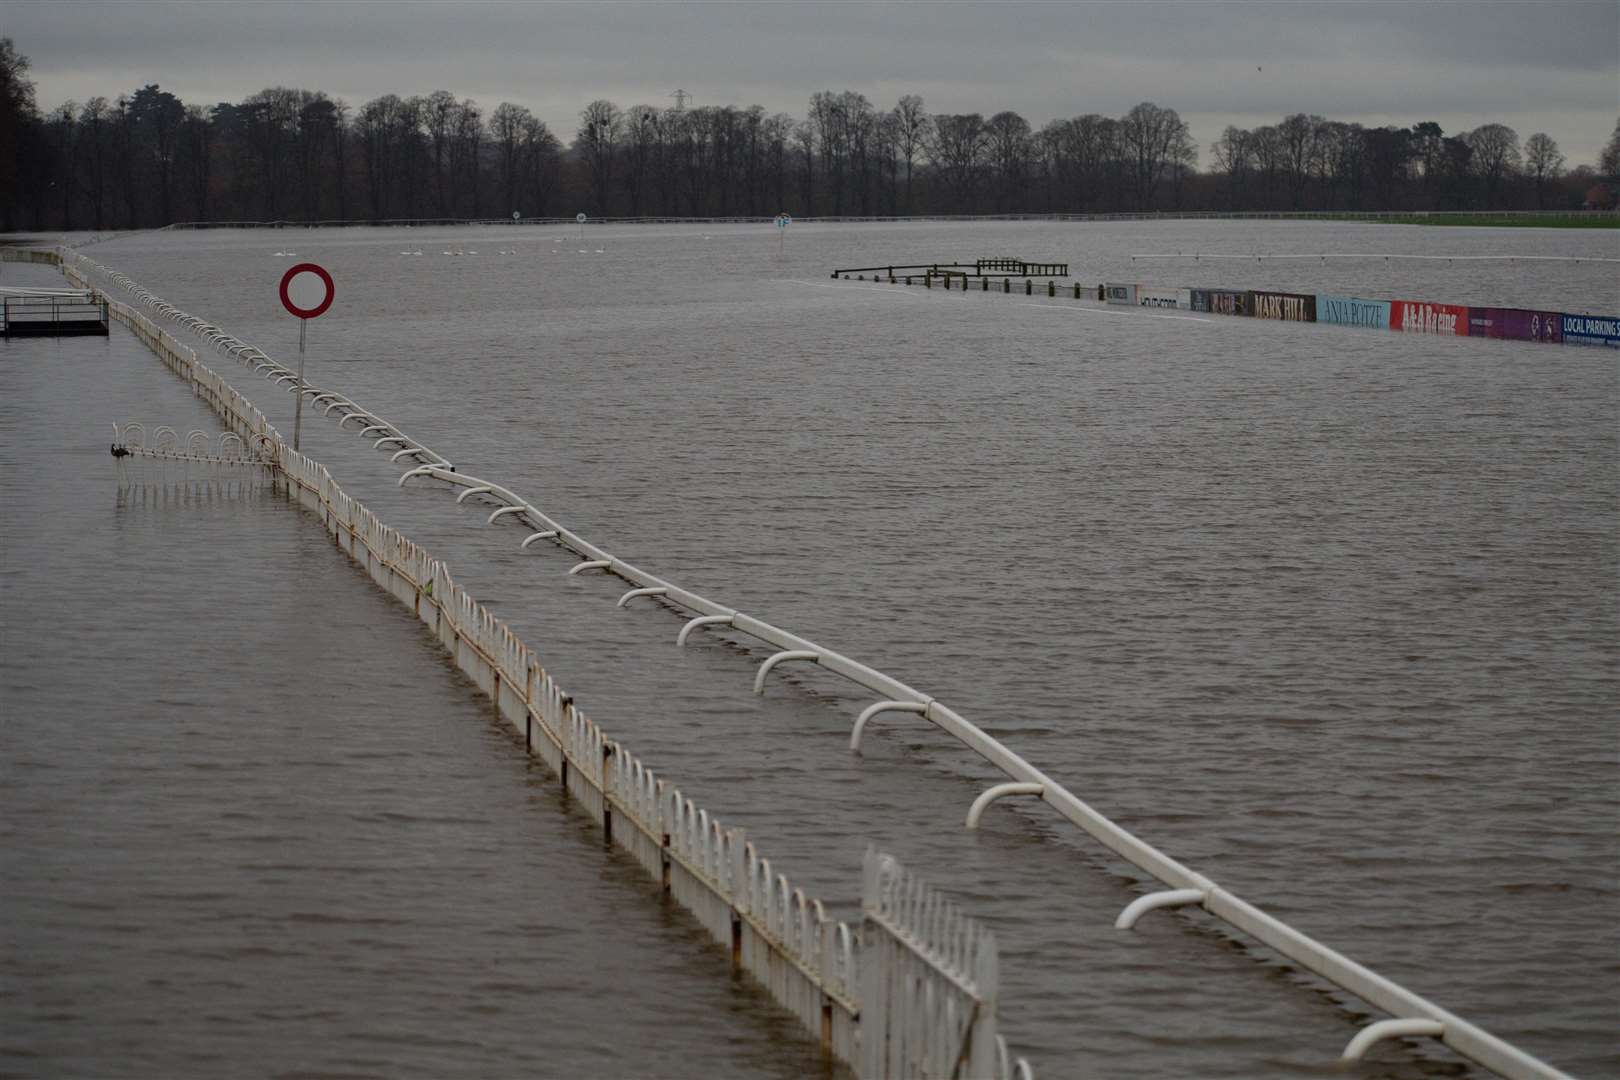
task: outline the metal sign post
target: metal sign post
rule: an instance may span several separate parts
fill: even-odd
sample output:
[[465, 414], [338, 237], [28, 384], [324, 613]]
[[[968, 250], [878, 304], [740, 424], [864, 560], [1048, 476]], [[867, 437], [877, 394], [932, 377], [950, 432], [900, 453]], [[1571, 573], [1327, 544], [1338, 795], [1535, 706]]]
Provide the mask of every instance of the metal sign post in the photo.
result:
[[325, 269], [315, 263], [301, 263], [289, 268], [281, 279], [279, 289], [281, 302], [285, 309], [300, 320], [299, 359], [297, 374], [293, 450], [299, 450], [301, 438], [301, 419], [305, 388], [304, 376], [306, 331], [308, 321], [321, 315], [331, 306], [335, 292], [333, 280]]

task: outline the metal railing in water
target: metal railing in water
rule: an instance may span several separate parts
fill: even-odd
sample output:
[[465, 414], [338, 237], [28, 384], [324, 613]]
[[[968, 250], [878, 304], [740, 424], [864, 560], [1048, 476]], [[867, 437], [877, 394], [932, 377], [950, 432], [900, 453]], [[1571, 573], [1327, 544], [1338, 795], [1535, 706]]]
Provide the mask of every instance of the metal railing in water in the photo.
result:
[[[1130, 929], [1144, 913], [1160, 908], [1198, 906], [1322, 978], [1391, 1015], [1366, 1027], [1348, 1043], [1340, 1060], [1356, 1060], [1380, 1040], [1409, 1036], [1431, 1036], [1462, 1056], [1505, 1077], [1538, 1080], [1567, 1077], [1565, 1073], [1325, 945], [1243, 899], [1126, 830], [967, 719], [934, 698], [845, 655], [650, 574], [582, 538], [504, 486], [456, 472], [446, 460], [340, 395], [307, 387], [304, 392], [346, 408], [339, 427], [354, 419], [370, 419], [360, 434], [403, 447], [393, 457], [411, 456], [419, 463], [399, 479], [401, 486], [414, 477], [430, 477], [463, 488], [457, 502], [474, 495], [492, 497], [501, 503], [486, 519], [490, 525], [507, 516], [527, 523], [531, 529], [520, 547], [545, 539], [582, 557], [569, 574], [598, 569], [619, 577], [634, 586], [620, 597], [621, 605], [638, 596], [656, 596], [695, 613], [678, 634], [678, 645], [701, 626], [723, 626], [771, 645], [779, 650], [762, 664], [753, 683], [759, 693], [769, 671], [784, 662], [813, 662], [873, 692], [879, 699], [860, 714], [852, 728], [851, 749], [858, 752], [862, 731], [875, 716], [888, 712], [916, 714], [946, 732], [1008, 777], [1008, 782], [988, 788], [970, 807], [966, 825], [973, 828], [989, 802], [1014, 795], [1037, 798], [1109, 849], [1168, 887], [1134, 900], [1116, 918], [1115, 928]], [[69, 251], [63, 264], [70, 277], [85, 281], [77, 266], [105, 273], [149, 307], [195, 329], [219, 348], [283, 387], [296, 376], [267, 356], [158, 298], [122, 274]]]
[[[1012, 1058], [996, 1022], [997, 953], [994, 935], [903, 870], [893, 858], [868, 850], [863, 866], [863, 926], [858, 935], [771, 865], [740, 828], [727, 828], [595, 725], [543, 668], [535, 651], [453, 580], [448, 568], [345, 493], [322, 464], [288, 447], [263, 413], [169, 334], [128, 305], [114, 302], [111, 311], [224, 418], [231, 431], [219, 443], [261, 449], [301, 506], [317, 516], [338, 545], [396, 600], [414, 611], [534, 756], [543, 760], [613, 845], [625, 850], [721, 944], [729, 946], [732, 970], [747, 972], [818, 1037], [824, 1050], [851, 1065], [864, 1080], [907, 1077], [986, 1077], [995, 1080], [1034, 1080], [1028, 1061]], [[164, 428], [153, 448], [178, 453], [179, 433]], [[144, 443], [144, 429], [134, 424], [116, 432], [118, 441]], [[195, 431], [186, 442], [200, 450], [209, 436]]]

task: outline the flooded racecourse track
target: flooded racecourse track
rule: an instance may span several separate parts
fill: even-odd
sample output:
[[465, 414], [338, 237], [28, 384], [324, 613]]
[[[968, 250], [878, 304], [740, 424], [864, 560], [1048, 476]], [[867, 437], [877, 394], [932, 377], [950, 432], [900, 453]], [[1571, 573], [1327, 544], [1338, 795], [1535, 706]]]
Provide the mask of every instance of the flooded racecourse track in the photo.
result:
[[[291, 262], [319, 261], [337, 280], [337, 303], [309, 328], [309, 377], [384, 415], [468, 472], [505, 485], [618, 557], [879, 668], [949, 705], [1145, 840], [1356, 960], [1577, 1076], [1615, 1073], [1620, 771], [1617, 599], [1620, 380], [1614, 351], [1099, 307], [1068, 301], [830, 281], [831, 268], [1009, 256], [1068, 262], [1077, 281], [1394, 298], [1611, 314], [1620, 308], [1612, 265], [1553, 261], [1134, 260], [1132, 254], [1186, 252], [1620, 256], [1615, 233], [1276, 223], [834, 225], [743, 225], [575, 227], [179, 232], [117, 237], [86, 252], [288, 363], [299, 333], [274, 288]], [[121, 489], [102, 434], [115, 419], [218, 430], [218, 421], [124, 331], [104, 341], [6, 343], [0, 370], [4, 515], [4, 789], [6, 1073], [214, 1075], [245, 1059], [282, 1074], [793, 1075], [820, 1066], [814, 1045], [761, 994], [727, 980], [725, 958], [581, 826], [422, 632], [267, 486], [153, 479]], [[1372, 1011], [1196, 910], [1154, 913], [1127, 933], [1113, 919], [1150, 881], [1036, 802], [998, 803], [972, 833], [962, 817], [995, 772], [913, 715], [881, 715], [850, 755], [850, 723], [871, 698], [814, 666], [787, 666], [750, 693], [763, 646], [707, 628], [676, 649], [682, 614], [651, 599], [615, 607], [623, 582], [567, 572], [574, 559], [430, 485], [397, 487], [405, 465], [306, 413], [303, 446], [385, 520], [453, 565], [458, 580], [523, 636], [594, 719], [767, 849], [785, 871], [852, 919], [866, 844], [892, 852], [998, 931], [1001, 1030], [1041, 1077], [1320, 1077]], [[1382, 1045], [1358, 1076], [1486, 1075], [1428, 1039]], [[290, 432], [291, 398], [221, 360], [214, 365]], [[48, 286], [55, 271], [6, 265], [6, 281]]]

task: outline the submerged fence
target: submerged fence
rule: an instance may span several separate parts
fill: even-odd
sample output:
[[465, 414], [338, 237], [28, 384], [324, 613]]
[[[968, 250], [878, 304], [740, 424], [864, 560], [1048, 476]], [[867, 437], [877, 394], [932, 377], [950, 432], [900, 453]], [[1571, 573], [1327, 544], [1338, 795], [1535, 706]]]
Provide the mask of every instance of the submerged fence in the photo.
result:
[[[1223, 288], [1157, 287], [1139, 283], [1104, 282], [1094, 286], [1073, 282], [1060, 287], [1053, 279], [1038, 288], [1028, 277], [1015, 289], [1012, 277], [949, 273], [924, 266], [921, 275], [895, 273], [918, 267], [892, 266], [833, 271], [834, 279], [908, 286], [918, 283], [929, 289], [937, 279], [948, 292], [956, 279], [959, 291], [984, 291], [1091, 300], [1122, 306], [1242, 316], [1290, 322], [1315, 322], [1363, 328], [1586, 346], [1620, 347], [1620, 317], [1496, 306], [1488, 307], [1406, 300], [1376, 300], [1343, 295]], [[1594, 258], [1588, 262], [1620, 261]]]
[[[948, 733], [1010, 778], [983, 791], [967, 812], [967, 827], [974, 828], [989, 804], [1008, 795], [1037, 798], [1115, 853], [1169, 887], [1137, 898], [1120, 913], [1114, 926], [1127, 930], [1152, 909], [1196, 905], [1392, 1017], [1369, 1024], [1345, 1048], [1343, 1060], [1356, 1060], [1380, 1040], [1410, 1036], [1433, 1037], [1463, 1056], [1507, 1078], [1565, 1078], [1559, 1070], [1293, 928], [1130, 833], [941, 702], [865, 664], [640, 570], [575, 534], [505, 487], [457, 472], [448, 461], [342, 395], [306, 386], [302, 392], [318, 403], [326, 400], [325, 414], [341, 409], [340, 428], [355, 419], [363, 437], [417, 464], [398, 481], [403, 485], [413, 477], [430, 477], [462, 489], [457, 501], [472, 497], [492, 499], [499, 505], [486, 519], [491, 525], [506, 516], [530, 525], [521, 548], [544, 539], [583, 557], [570, 573], [602, 569], [633, 585], [619, 600], [621, 605], [638, 596], [657, 596], [696, 613], [679, 632], [678, 644], [701, 626], [721, 626], [771, 644], [779, 650], [762, 664], [754, 680], [755, 693], [761, 692], [768, 672], [783, 662], [813, 662], [874, 692], [879, 699], [860, 714], [852, 728], [851, 749], [857, 751], [863, 730], [872, 718], [883, 713], [913, 713]], [[216, 348], [281, 386], [297, 376], [258, 350], [154, 296], [126, 276], [68, 251], [62, 266], [68, 277], [84, 285], [83, 269], [106, 273], [151, 309], [194, 329]], [[478, 677], [501, 693], [491, 657], [504, 655], [510, 633], [485, 611], [478, 619], [464, 613], [490, 649], [476, 649], [492, 671]], [[546, 738], [585, 738], [585, 775], [597, 776], [594, 751], [607, 744], [574, 713], [561, 733], [545, 727], [544, 710], [531, 696], [530, 714], [538, 711]], [[707, 840], [719, 827], [700, 819], [682, 843], [706, 842], [705, 867], [738, 857], [728, 841]], [[822, 991], [835, 1005], [855, 982], [845, 973], [820, 971]], [[958, 969], [958, 989], [971, 996], [975, 987], [993, 1000], [994, 980], [978, 982], [978, 971]], [[173, 340], [120, 303], [120, 322], [127, 310], [159, 340]], [[713, 934], [719, 922], [716, 909], [700, 914]], [[786, 894], [786, 882], [765, 902], [767, 911]], [[520, 667], [507, 673], [507, 693], [519, 684]], [[788, 1002], [795, 992], [789, 979], [777, 997]], [[835, 1023], [831, 1041], [835, 1053], [841, 1046]], [[743, 910], [753, 910], [757, 898], [750, 894]], [[901, 1035], [901, 1045], [911, 1045], [910, 1035]], [[422, 590], [414, 590], [419, 613]], [[707, 881], [736, 880], [698, 875]], [[860, 964], [866, 958], [864, 934]], [[556, 768], [569, 767], [558, 757]], [[910, 1018], [901, 1027], [912, 1031]]]
[[[743, 828], [728, 828], [594, 724], [544, 669], [536, 652], [452, 579], [449, 569], [343, 491], [324, 465], [290, 448], [261, 411], [197, 358], [197, 353], [128, 305], [112, 300], [109, 310], [224, 419], [231, 432], [220, 439], [265, 455], [292, 498], [318, 518], [340, 547], [386, 592], [417, 615], [523, 742], [527, 753], [544, 761], [568, 793], [602, 830], [606, 842], [624, 850], [729, 953], [733, 970], [747, 972], [819, 1039], [823, 1050], [854, 1067], [863, 1080], [894, 1077], [950, 1077], [1034, 1080], [1026, 1060], [1013, 1060], [996, 1027], [994, 935], [905, 872], [893, 858], [868, 850], [863, 873], [863, 928], [858, 932], [828, 917], [822, 901], [808, 896], [758, 852]], [[134, 424], [114, 433], [119, 445], [144, 442]], [[863, 1018], [862, 1000], [876, 1002], [871, 1022]], [[64, 264], [64, 273], [82, 283], [82, 273]], [[154, 451], [171, 452], [161, 436]]]

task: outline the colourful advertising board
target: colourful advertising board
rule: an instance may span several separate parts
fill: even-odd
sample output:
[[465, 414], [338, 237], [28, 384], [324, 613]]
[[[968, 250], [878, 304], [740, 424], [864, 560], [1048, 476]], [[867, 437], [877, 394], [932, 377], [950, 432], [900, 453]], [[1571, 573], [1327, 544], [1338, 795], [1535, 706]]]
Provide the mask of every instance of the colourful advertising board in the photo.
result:
[[1391, 301], [1390, 328], [1399, 331], [1464, 336], [1469, 335], [1469, 309], [1465, 306], [1401, 300]]
[[1563, 344], [1597, 346], [1620, 347], [1620, 317], [1564, 314], [1560, 317]]
[[1562, 315], [1558, 313], [1512, 308], [1492, 308], [1469, 307], [1469, 335], [1549, 343], [1562, 342]]
[[1134, 284], [1105, 283], [1107, 304], [1136, 305], [1138, 287]]
[[1194, 289], [1189, 291], [1193, 310], [1221, 314], [1246, 316], [1251, 315], [1250, 294], [1244, 291], [1209, 289]]
[[1390, 305], [1388, 301], [1369, 300], [1340, 295], [1326, 294], [1316, 294], [1316, 322], [1369, 328], [1386, 329], [1390, 326]]
[[1138, 287], [1137, 294], [1138, 305], [1144, 307], [1190, 310], [1192, 305], [1190, 289], [1170, 289]]
[[1316, 294], [1298, 294], [1256, 291], [1251, 294], [1251, 312], [1254, 317], [1286, 321], [1307, 322], [1316, 322]]

